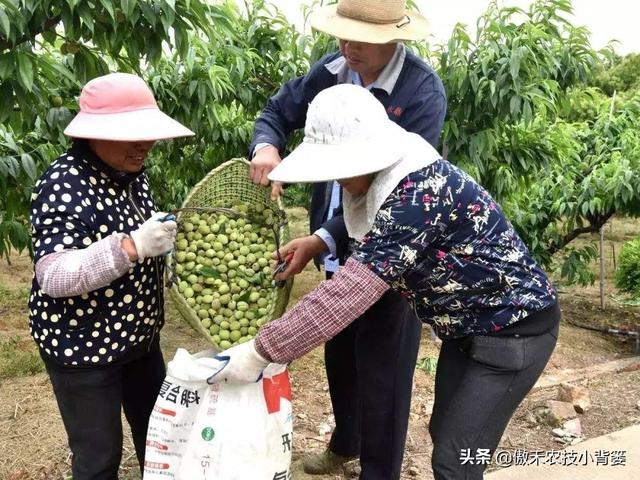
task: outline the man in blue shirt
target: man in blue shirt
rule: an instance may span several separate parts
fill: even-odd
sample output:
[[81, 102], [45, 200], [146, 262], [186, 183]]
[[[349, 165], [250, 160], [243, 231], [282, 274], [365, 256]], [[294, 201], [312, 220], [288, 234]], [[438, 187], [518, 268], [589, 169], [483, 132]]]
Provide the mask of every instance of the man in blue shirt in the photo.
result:
[[[420, 40], [426, 37], [426, 21], [421, 15], [406, 10], [404, 0], [378, 1], [339, 0], [337, 4], [317, 9], [310, 18], [312, 27], [339, 38], [340, 51], [327, 55], [311, 67], [308, 73], [285, 84], [269, 102], [256, 123], [250, 154], [252, 158], [250, 176], [255, 183], [269, 185], [267, 174], [279, 164], [289, 133], [304, 126], [308, 105], [320, 91], [340, 83], [353, 83], [367, 88], [384, 106], [390, 119], [409, 131], [420, 135], [437, 149], [446, 111], [446, 97], [441, 80], [429, 66], [406, 49], [401, 40]], [[321, 454], [307, 458], [303, 463], [306, 473], [324, 474], [338, 471], [344, 462], [355, 457], [360, 457], [363, 479], [399, 479], [408, 423], [413, 375], [421, 334], [421, 325], [402, 296], [389, 291], [358, 320], [325, 345], [325, 361], [336, 425], [328, 449]], [[322, 263], [329, 278], [349, 255], [349, 239], [342, 214], [340, 185], [336, 182], [314, 184], [310, 212], [311, 235], [293, 240], [285, 247], [294, 253], [284, 274], [288, 276], [300, 273], [313, 258], [318, 267]], [[273, 183], [272, 196], [281, 194], [281, 184]]]

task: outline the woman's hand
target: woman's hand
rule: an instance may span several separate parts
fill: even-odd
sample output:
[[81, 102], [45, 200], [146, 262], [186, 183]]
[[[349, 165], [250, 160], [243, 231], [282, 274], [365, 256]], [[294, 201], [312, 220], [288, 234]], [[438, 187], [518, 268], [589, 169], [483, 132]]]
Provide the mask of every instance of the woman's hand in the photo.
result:
[[255, 338], [247, 342], [237, 345], [226, 350], [215, 356], [215, 358], [223, 363], [222, 367], [207, 380], [209, 384], [222, 383], [226, 382], [235, 384], [250, 383], [257, 382], [262, 377], [262, 373], [264, 369], [270, 362], [259, 354], [255, 347]]
[[177, 229], [177, 224], [174, 220], [161, 221], [162, 218], [167, 216], [167, 213], [159, 212], [151, 217], [141, 225], [138, 229], [131, 232], [130, 235], [135, 253], [131, 249], [131, 245], [127, 244], [123, 241], [122, 245], [132, 261], [136, 258], [142, 260], [146, 258], [158, 256], [168, 253], [173, 247]]
[[130, 237], [124, 237], [121, 243], [122, 248], [127, 254], [130, 262], [134, 262], [138, 260], [138, 253], [135, 245], [133, 241]]

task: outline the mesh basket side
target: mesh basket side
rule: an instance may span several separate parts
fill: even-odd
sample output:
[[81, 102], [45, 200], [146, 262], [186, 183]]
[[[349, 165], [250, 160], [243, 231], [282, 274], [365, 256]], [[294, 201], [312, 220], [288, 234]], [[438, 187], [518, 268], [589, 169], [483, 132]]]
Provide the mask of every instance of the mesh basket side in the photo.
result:
[[[195, 207], [204, 208], [233, 206], [240, 202], [245, 202], [255, 205], [260, 205], [275, 211], [283, 211], [282, 200], [275, 201], [271, 199], [269, 189], [252, 183], [248, 176], [249, 162], [244, 159], [231, 159], [212, 170], [192, 189], [182, 204], [182, 208]], [[174, 301], [178, 310], [186, 321], [217, 350], [218, 348], [208, 331], [201, 324], [198, 315], [186, 302], [184, 298], [180, 293], [177, 286], [173, 285], [169, 290], [170, 296]], [[272, 305], [269, 321], [280, 317], [285, 312], [293, 282], [290, 278], [283, 288], [272, 288]], [[279, 230], [281, 245], [289, 240], [289, 230], [284, 224]], [[185, 215], [189, 216], [189, 212], [182, 211], [177, 214], [179, 224]], [[173, 256], [169, 256], [168, 262], [173, 262]]]

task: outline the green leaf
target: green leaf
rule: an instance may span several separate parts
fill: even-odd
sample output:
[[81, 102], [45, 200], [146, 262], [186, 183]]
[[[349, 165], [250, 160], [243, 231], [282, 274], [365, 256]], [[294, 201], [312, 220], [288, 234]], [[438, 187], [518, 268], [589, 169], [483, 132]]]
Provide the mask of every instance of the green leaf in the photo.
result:
[[19, 54], [17, 58], [18, 62], [18, 73], [19, 81], [22, 87], [29, 92], [32, 91], [34, 76], [33, 65], [30, 56], [26, 54]]
[[132, 16], [137, 4], [137, 0], [121, 0], [121, 6], [123, 13], [127, 18], [128, 19]]
[[424, 357], [417, 363], [416, 368], [420, 369], [432, 376], [435, 376], [437, 368], [437, 358], [433, 357]]
[[241, 301], [248, 302], [251, 292], [252, 291], [248, 290], [239, 297], [238, 298], [237, 302]]
[[521, 60], [521, 54], [517, 49], [512, 55], [509, 62], [510, 68], [510, 73], [513, 80], [515, 81], [519, 76]]
[[523, 109], [522, 115], [524, 123], [525, 122], [529, 122], [533, 120], [533, 115], [530, 102], [526, 101], [523, 101]]
[[110, 0], [100, 0], [100, 2], [107, 11], [109, 14], [112, 20], [115, 21], [115, 13], [113, 5], [113, 2]]
[[200, 83], [198, 86], [197, 91], [198, 101], [200, 105], [204, 105], [206, 101], [207, 97], [206, 93], [207, 87], [204, 83]]
[[582, 204], [581, 207], [582, 216], [587, 216], [588, 214], [588, 212], [589, 204], [586, 202]]
[[0, 84], [0, 123], [5, 122], [13, 112], [14, 100], [13, 88], [9, 84], [9, 82], [5, 82], [4, 84]]
[[215, 278], [216, 279], [220, 279], [221, 277], [220, 273], [211, 267], [203, 267], [200, 271], [199, 273], [204, 276], [207, 277]]
[[176, 24], [174, 27], [174, 34], [176, 46], [179, 54], [180, 58], [185, 58], [188, 52], [189, 44], [188, 36], [187, 32], [183, 27]]
[[94, 24], [95, 26], [94, 14], [95, 12], [87, 5], [83, 4], [79, 9], [79, 15], [83, 22], [92, 33], [94, 32]]
[[490, 93], [492, 97], [495, 95], [496, 89], [496, 82], [493, 80], [489, 80], [489, 83]]
[[198, 82], [195, 80], [191, 80], [189, 83], [188, 91], [188, 95], [191, 97], [196, 89], [198, 85]]
[[24, 170], [32, 181], [36, 179], [37, 175], [36, 166], [34, 161], [31, 155], [27, 154], [22, 154], [21, 157], [22, 165]]
[[0, 161], [3, 165], [2, 170], [8, 175], [15, 179], [18, 177], [18, 168], [17, 160], [13, 157], [0, 157]]
[[10, 52], [8, 53], [4, 53], [0, 54], [0, 80], [10, 78], [13, 72], [13, 56]]
[[238, 71], [238, 73], [240, 77], [244, 77], [245, 73], [245, 62], [243, 58], [239, 56], [236, 59], [236, 67]]
[[511, 116], [515, 119], [518, 115], [520, 112], [520, 102], [521, 98], [516, 95], [515, 95], [511, 97], [510, 104], [510, 112]]
[[19, 250], [23, 250], [28, 244], [29, 240], [29, 236], [25, 226], [15, 221], [8, 222], [9, 232], [9, 238], [13, 245]]
[[42, 35], [45, 41], [47, 41], [49, 44], [54, 45], [57, 38], [57, 34], [56, 34], [55, 30], [46, 30], [42, 32]]
[[69, 69], [65, 65], [58, 63], [54, 62], [50, 65], [56, 72], [63, 76], [69, 81], [80, 86], [80, 84], [77, 79]]
[[155, 27], [157, 19], [153, 6], [145, 2], [140, 3], [140, 8], [145, 19], [146, 19], [150, 26]]
[[10, 32], [11, 31], [10, 26], [10, 22], [8, 17], [4, 10], [4, 8], [0, 8], [0, 28], [3, 34], [5, 39], [9, 40]]
[[173, 6], [169, 5], [169, 8], [163, 8], [163, 18], [166, 18], [166, 20], [171, 27], [174, 24], [176, 15], [175, 8], [175, 6]]
[[88, 68], [86, 64], [84, 56], [79, 52], [73, 56], [73, 69], [77, 78], [84, 84], [88, 80]]
[[173, 22], [173, 17], [172, 19], [171, 14], [165, 12], [165, 14], [160, 16], [160, 19], [164, 30], [167, 35], [168, 35]]
[[162, 46], [161, 41], [156, 41], [155, 39], [151, 39], [147, 44], [146, 51], [146, 56], [148, 60], [151, 64], [156, 64], [160, 59], [162, 55]]

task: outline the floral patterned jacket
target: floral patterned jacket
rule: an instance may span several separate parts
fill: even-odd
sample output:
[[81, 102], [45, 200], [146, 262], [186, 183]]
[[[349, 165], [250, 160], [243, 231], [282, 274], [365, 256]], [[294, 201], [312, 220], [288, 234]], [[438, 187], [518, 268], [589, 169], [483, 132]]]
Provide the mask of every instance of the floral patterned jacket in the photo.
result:
[[433, 325], [441, 337], [454, 337], [495, 332], [533, 313], [556, 304], [556, 291], [498, 205], [487, 192], [464, 172], [444, 160], [440, 160], [409, 175], [387, 199], [378, 212], [373, 228], [356, 248], [353, 258], [366, 265], [393, 289], [399, 291], [409, 300], [420, 319]]
[[[497, 204], [488, 193], [464, 172], [444, 160], [439, 160], [404, 178], [387, 198], [378, 211], [371, 229], [355, 247], [353, 254], [331, 280], [323, 282], [278, 320], [262, 327], [255, 344], [260, 355], [279, 363], [286, 363], [303, 355], [334, 336], [361, 315], [389, 289], [397, 290], [406, 297], [421, 320], [433, 326], [441, 338], [450, 339], [473, 335], [495, 334], [523, 319], [541, 321], [546, 309], [557, 306], [557, 293], [550, 281], [531, 256], [527, 248]], [[553, 322], [556, 314], [552, 310], [549, 314]]]

